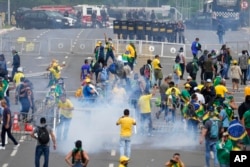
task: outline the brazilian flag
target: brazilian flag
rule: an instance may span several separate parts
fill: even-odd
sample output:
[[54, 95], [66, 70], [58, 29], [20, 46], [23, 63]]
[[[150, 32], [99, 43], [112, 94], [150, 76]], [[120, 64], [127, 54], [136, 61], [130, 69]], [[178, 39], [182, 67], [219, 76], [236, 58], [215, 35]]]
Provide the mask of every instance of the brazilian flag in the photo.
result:
[[125, 63], [127, 63], [129, 58], [129, 55], [125, 53], [123, 54], [122, 55], [122, 61]]
[[[204, 109], [203, 105], [200, 105], [198, 109], [196, 110], [195, 111], [197, 118], [202, 118], [202, 117], [204, 114]], [[187, 114], [188, 108], [189, 103], [186, 103], [183, 108], [182, 111], [182, 115], [185, 117], [183, 118], [187, 118]]]
[[230, 139], [233, 141], [234, 145], [237, 140], [241, 140], [243, 141], [245, 145], [249, 145], [250, 144], [250, 140], [245, 129], [241, 123], [237, 120], [234, 120], [230, 122], [228, 129], [228, 132]]

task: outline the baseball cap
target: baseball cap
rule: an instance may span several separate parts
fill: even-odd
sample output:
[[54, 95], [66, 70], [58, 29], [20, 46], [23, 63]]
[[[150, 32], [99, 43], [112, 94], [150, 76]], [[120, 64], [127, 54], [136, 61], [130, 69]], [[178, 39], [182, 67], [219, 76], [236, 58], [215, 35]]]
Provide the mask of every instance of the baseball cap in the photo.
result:
[[86, 83], [90, 83], [92, 81], [88, 78], [86, 78], [85, 81]]
[[188, 84], [183, 85], [186, 87], [184, 88], [191, 88], [191, 86], [192, 85]]
[[228, 136], [229, 135], [228, 132], [223, 132], [222, 136]]
[[187, 79], [192, 79], [192, 77], [190, 76], [188, 76]]
[[129, 159], [129, 158], [125, 156], [121, 156], [120, 158], [120, 162], [128, 161]]
[[195, 87], [194, 90], [197, 91], [195, 90], [200, 90], [200, 88], [199, 87]]
[[213, 81], [210, 79], [208, 79], [205, 81], [211, 83]]

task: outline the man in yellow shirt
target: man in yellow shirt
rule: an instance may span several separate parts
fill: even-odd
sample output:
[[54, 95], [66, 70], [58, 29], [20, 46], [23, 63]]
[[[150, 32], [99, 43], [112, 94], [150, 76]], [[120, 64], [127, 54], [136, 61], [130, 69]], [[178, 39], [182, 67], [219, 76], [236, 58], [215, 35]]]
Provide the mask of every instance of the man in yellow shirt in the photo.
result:
[[244, 93], [245, 97], [248, 95], [250, 95], [250, 82], [248, 82], [248, 84], [244, 89]]
[[155, 57], [152, 62], [151, 64], [152, 64], [154, 76], [155, 82], [156, 84], [158, 79], [158, 87], [160, 87], [162, 78], [163, 78], [162, 69], [162, 67], [160, 63], [160, 59], [159, 55], [155, 55]]
[[17, 69], [17, 73], [15, 73], [13, 80], [15, 84], [15, 86], [16, 88], [18, 84], [19, 85], [21, 81], [22, 80], [20, 79], [25, 77], [23, 73], [23, 68], [22, 67], [18, 67]]
[[67, 99], [65, 94], [62, 94], [58, 103], [57, 109], [57, 113], [59, 113], [60, 117], [59, 126], [58, 124], [57, 131], [57, 139], [60, 140], [65, 140], [67, 139], [69, 127], [72, 119], [73, 114], [72, 112], [74, 109], [72, 102], [68, 99]]
[[120, 156], [125, 156], [129, 158], [130, 158], [131, 150], [131, 143], [132, 129], [133, 125], [136, 125], [136, 121], [131, 117], [129, 117], [129, 111], [130, 110], [126, 109], [124, 111], [124, 116], [123, 116], [117, 121], [116, 125], [120, 125], [121, 126], [120, 131]]
[[130, 66], [131, 70], [132, 72], [133, 70], [134, 63], [137, 57], [136, 49], [134, 44], [131, 42], [126, 46], [126, 52], [129, 53], [128, 56], [128, 65]]
[[157, 87], [155, 86], [154, 85], [152, 93], [145, 91], [144, 92], [143, 96], [142, 94], [138, 101], [138, 105], [140, 110], [140, 130], [143, 135], [145, 132], [144, 126], [145, 122], [148, 122], [148, 136], [152, 136], [152, 122], [151, 111], [151, 107], [150, 102], [152, 97], [155, 95]]
[[215, 86], [215, 88], [216, 98], [219, 99], [220, 103], [223, 104], [223, 102], [225, 99], [225, 94], [233, 94], [233, 93], [228, 91], [228, 90], [224, 84], [225, 81], [221, 81], [219, 85]]

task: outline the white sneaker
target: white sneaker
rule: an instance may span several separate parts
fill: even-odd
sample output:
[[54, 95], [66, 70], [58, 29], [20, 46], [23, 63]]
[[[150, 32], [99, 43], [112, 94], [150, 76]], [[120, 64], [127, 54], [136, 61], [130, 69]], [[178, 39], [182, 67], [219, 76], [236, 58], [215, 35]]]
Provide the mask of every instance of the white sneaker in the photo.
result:
[[0, 145], [0, 150], [5, 150], [5, 147], [1, 146]]
[[18, 144], [14, 146], [13, 149], [15, 150], [19, 148], [20, 144]]

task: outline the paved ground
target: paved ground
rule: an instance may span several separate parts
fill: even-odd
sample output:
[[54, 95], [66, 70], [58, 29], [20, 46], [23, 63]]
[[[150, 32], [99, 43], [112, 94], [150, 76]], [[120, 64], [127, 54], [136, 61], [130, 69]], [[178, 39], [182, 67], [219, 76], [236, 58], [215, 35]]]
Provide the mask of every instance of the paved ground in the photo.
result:
[[[100, 104], [92, 112], [90, 116], [87, 109], [78, 101], [71, 97], [73, 101], [76, 108], [74, 115], [74, 119], [71, 126], [69, 137], [69, 141], [59, 143], [58, 150], [51, 153], [50, 166], [66, 166], [63, 158], [67, 152], [73, 148], [73, 140], [82, 139], [84, 144], [84, 149], [90, 153], [91, 161], [89, 165], [91, 167], [101, 166], [106, 167], [117, 166], [119, 155], [118, 145], [119, 133], [118, 135], [119, 128], [115, 126], [115, 122], [122, 114], [122, 110], [126, 107], [121, 104], [115, 105], [110, 102], [106, 105]], [[74, 91], [79, 87], [80, 83], [79, 79], [80, 71], [80, 67], [84, 61], [84, 59], [91, 55], [83, 53], [81, 54], [57, 53], [49, 52], [48, 44], [51, 38], [57, 38], [82, 39], [96, 39], [103, 38], [103, 33], [105, 32], [114, 39], [116, 39], [111, 30], [102, 29], [100, 30], [81, 30], [74, 29], [70, 30], [30, 30], [26, 31], [22, 30], [14, 31], [0, 36], [2, 37], [15, 40], [19, 37], [25, 37], [41, 43], [41, 54], [21, 55], [22, 66], [25, 68], [25, 73], [30, 75], [36, 73], [44, 72], [46, 67], [53, 58], [57, 59], [61, 62], [66, 61], [66, 67], [61, 74], [66, 78], [66, 88], [70, 96], [72, 96]], [[143, 166], [153, 167], [162, 166], [172, 155], [176, 151], [181, 153], [182, 158], [188, 167], [200, 167], [204, 165], [204, 158], [203, 147], [196, 142], [179, 133], [166, 133], [166, 125], [162, 116], [158, 121], [153, 117], [154, 127], [155, 127], [154, 136], [149, 138], [144, 136], [135, 135], [132, 144], [132, 160], [130, 166], [138, 167]], [[27, 135], [22, 134], [17, 136], [22, 142], [19, 151], [12, 151], [12, 143], [8, 144], [5, 151], [0, 150], [0, 164], [4, 167], [11, 166], [32, 166], [34, 159], [34, 153], [35, 141], [30, 139]], [[217, 43], [217, 37], [214, 31], [198, 31], [186, 30], [187, 45], [187, 49], [195, 37], [199, 36], [202, 43], [206, 44]], [[46, 87], [48, 80], [45, 76], [30, 77], [35, 86], [35, 94], [37, 99], [42, 98], [47, 90]], [[228, 32], [225, 38], [228, 41], [233, 41], [238, 38], [243, 39], [249, 39], [249, 34], [244, 31]], [[165, 75], [172, 72], [172, 67], [174, 60], [174, 55], [173, 58], [161, 58]], [[147, 57], [140, 56], [135, 72], [139, 69]], [[240, 92], [235, 94], [236, 101], [239, 103], [243, 101], [243, 94]], [[7, 61], [12, 62], [10, 52], [5, 52]], [[19, 107], [12, 104], [11, 111], [18, 111]], [[231, 88], [231, 82], [229, 79], [226, 84]], [[157, 110], [157, 108], [153, 108], [153, 116]], [[13, 91], [10, 96], [13, 98]], [[25, 140], [22, 136], [26, 136]]]

